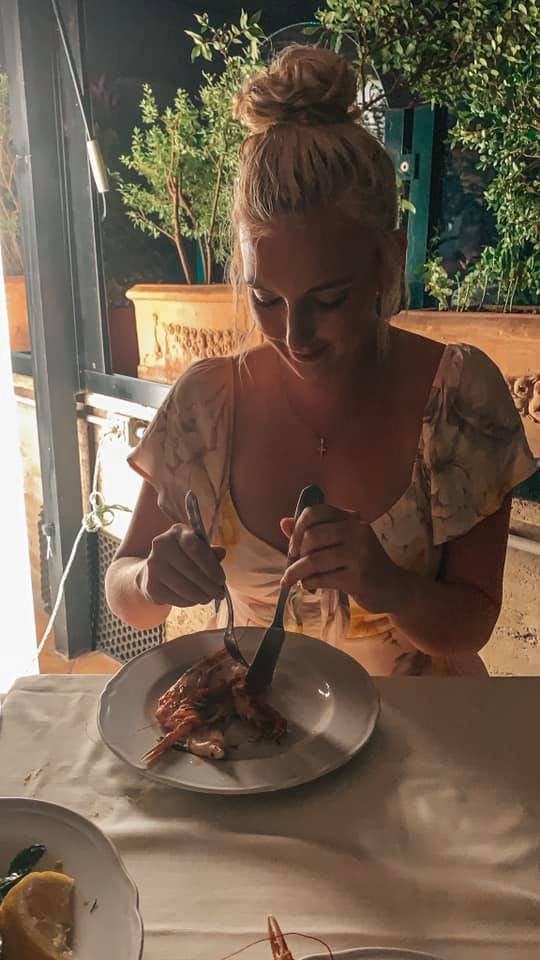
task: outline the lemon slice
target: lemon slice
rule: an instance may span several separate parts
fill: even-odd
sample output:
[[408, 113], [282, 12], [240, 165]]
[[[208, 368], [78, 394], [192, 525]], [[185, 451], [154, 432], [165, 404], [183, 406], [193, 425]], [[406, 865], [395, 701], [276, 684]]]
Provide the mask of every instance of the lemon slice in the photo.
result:
[[73, 956], [69, 943], [73, 920], [73, 893], [75, 881], [67, 875], [50, 871], [31, 873], [20, 881], [5, 897], [2, 907], [3, 960], [67, 960]]

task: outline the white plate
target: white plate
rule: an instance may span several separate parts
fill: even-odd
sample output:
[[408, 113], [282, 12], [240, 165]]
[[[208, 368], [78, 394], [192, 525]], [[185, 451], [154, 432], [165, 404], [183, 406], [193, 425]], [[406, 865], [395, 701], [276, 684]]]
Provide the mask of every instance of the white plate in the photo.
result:
[[[337, 951], [333, 951], [334, 960], [368, 960], [442, 960], [433, 955], [400, 948], [376, 947], [369, 947], [367, 948], [355, 948], [347, 950]], [[302, 960], [328, 960], [328, 954], [319, 954], [302, 957]]]
[[[240, 725], [232, 734], [236, 747], [229, 760], [213, 762], [172, 750], [147, 767], [140, 759], [154, 744], [161, 731], [153, 715], [158, 698], [194, 661], [218, 648], [222, 642], [222, 631], [212, 630], [180, 637], [135, 657], [110, 679], [101, 696], [98, 712], [98, 727], [105, 742], [113, 752], [132, 767], [158, 782], [201, 792], [233, 795], [276, 791], [308, 782], [340, 767], [362, 748], [373, 733], [380, 709], [379, 695], [367, 672], [348, 655], [320, 641], [295, 633], [287, 633], [272, 687], [271, 703], [287, 717], [289, 732], [279, 745], [268, 741], [253, 742], [248, 726]], [[264, 632], [262, 628], [246, 627], [237, 631], [241, 648], [248, 658], [252, 656]]]
[[12, 858], [22, 849], [34, 843], [43, 843], [47, 848], [47, 852], [35, 869], [53, 869], [56, 861], [61, 861], [65, 872], [75, 879], [74, 956], [77, 960], [95, 960], [99, 957], [121, 960], [137, 960], [142, 956], [143, 938], [142, 922], [138, 909], [138, 893], [113, 845], [95, 825], [81, 816], [62, 806], [42, 801], [23, 798], [0, 798], [0, 875], [5, 872]]

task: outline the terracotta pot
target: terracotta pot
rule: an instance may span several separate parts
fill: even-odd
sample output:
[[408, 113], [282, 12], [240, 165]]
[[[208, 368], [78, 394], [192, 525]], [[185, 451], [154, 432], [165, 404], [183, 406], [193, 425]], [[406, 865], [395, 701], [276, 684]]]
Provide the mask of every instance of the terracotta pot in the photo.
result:
[[495, 362], [505, 377], [517, 408], [522, 417], [527, 438], [535, 456], [540, 458], [540, 314], [534, 313], [459, 312], [426, 310], [410, 310], [399, 313], [391, 323], [396, 326], [444, 343], [466, 343], [480, 348]]
[[108, 313], [109, 330], [112, 360], [114, 372], [128, 376], [137, 377], [138, 373], [139, 355], [135, 317], [135, 311], [132, 303], [119, 306], [109, 306]]
[[[229, 355], [237, 349], [246, 337], [250, 324], [246, 308], [241, 302], [235, 310], [232, 288], [227, 285], [151, 285], [139, 284], [127, 291], [126, 296], [134, 303], [140, 360], [138, 369], [139, 377], [163, 382], [172, 383], [194, 362], [204, 358]], [[256, 334], [249, 342], [259, 342]]]
[[31, 346], [29, 329], [27, 301], [25, 280], [24, 276], [5, 277], [5, 285], [10, 343], [13, 352], [30, 352]]

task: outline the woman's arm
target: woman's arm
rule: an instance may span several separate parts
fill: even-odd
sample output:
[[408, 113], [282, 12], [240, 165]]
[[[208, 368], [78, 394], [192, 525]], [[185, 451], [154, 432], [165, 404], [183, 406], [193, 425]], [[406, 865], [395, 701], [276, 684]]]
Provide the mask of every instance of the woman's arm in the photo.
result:
[[182, 524], [172, 524], [169, 518], [159, 509], [156, 491], [149, 483], [144, 482], [127, 532], [107, 572], [105, 586], [108, 605], [115, 614], [135, 629], [149, 629], [164, 623], [172, 606], [187, 607], [208, 602], [223, 595], [224, 574], [220, 562], [225, 552], [219, 548], [210, 548], [199, 540], [189, 526]]
[[388, 556], [370, 527], [356, 515], [325, 505], [306, 510], [295, 525], [291, 518], [282, 521], [282, 529], [291, 539], [290, 548], [292, 555], [301, 558], [288, 568], [282, 582], [292, 585], [300, 579], [306, 589], [337, 589], [347, 593], [369, 612], [388, 614], [397, 628], [416, 648], [429, 655], [448, 656], [478, 652], [489, 639], [498, 617], [502, 598], [502, 586], [511, 502], [508, 495], [499, 511], [444, 547], [443, 577], [438, 581], [400, 568]]
[[401, 571], [390, 616], [397, 628], [417, 648], [427, 654], [447, 656], [478, 652], [488, 641], [498, 619], [502, 600], [503, 578], [511, 505], [511, 494], [505, 500], [500, 510], [474, 527], [466, 534], [446, 544], [444, 550], [444, 566], [442, 579], [434, 582], [407, 571]]

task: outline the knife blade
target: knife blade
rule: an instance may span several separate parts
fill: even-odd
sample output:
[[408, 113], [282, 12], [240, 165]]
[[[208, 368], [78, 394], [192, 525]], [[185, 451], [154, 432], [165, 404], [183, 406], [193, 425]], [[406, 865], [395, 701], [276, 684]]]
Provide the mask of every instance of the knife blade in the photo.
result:
[[[290, 586], [283, 586], [280, 591], [272, 624], [265, 632], [246, 676], [246, 685], [249, 692], [254, 693], [260, 692], [269, 686], [272, 681], [285, 636], [283, 618], [286, 604], [290, 590]], [[301, 492], [295, 513], [295, 522], [299, 518], [302, 512], [308, 507], [324, 503], [324, 495], [321, 489], [315, 485], [310, 485]], [[299, 558], [288, 555], [286, 569]]]

